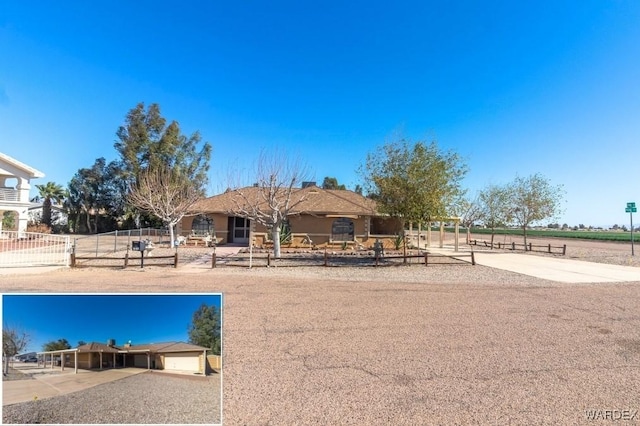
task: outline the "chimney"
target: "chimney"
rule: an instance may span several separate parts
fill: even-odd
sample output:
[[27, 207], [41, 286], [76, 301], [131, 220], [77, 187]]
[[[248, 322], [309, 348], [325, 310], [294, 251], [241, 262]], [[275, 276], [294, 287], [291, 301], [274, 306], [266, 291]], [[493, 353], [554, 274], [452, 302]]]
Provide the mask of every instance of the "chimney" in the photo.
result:
[[116, 342], [115, 339], [108, 339], [107, 344], [107, 345], [111, 347], [115, 346]]

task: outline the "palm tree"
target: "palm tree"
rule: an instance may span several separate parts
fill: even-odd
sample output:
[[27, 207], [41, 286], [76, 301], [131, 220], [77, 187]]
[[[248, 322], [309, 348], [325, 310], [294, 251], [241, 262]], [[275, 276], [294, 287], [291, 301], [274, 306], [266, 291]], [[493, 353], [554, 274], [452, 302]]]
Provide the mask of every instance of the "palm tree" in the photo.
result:
[[35, 185], [39, 192], [38, 199], [43, 201], [42, 223], [50, 227], [51, 227], [52, 206], [52, 202], [59, 203], [64, 199], [66, 193], [63, 187], [53, 182], [48, 182], [43, 185]]

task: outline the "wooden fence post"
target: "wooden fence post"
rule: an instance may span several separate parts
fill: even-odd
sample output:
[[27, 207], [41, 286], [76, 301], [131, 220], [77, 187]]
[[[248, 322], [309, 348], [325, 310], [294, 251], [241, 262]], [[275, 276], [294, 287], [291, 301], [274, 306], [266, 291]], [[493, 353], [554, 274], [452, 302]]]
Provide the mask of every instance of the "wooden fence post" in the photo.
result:
[[270, 265], [270, 252], [268, 252], [267, 255], [267, 267], [271, 266]]
[[548, 247], [548, 253], [551, 253], [551, 244], [549, 244]]
[[177, 268], [178, 266], [178, 253], [177, 250], [174, 256], [174, 268]]
[[328, 265], [328, 257], [326, 248], [325, 247], [324, 256], [324, 266], [327, 267]]
[[[529, 250], [531, 253], [532, 249], [532, 244], [530, 241], [529, 246]], [[526, 248], [525, 246], [525, 250], [526, 252]]]
[[428, 266], [428, 252], [425, 252], [424, 258], [425, 262], [425, 266]]
[[212, 256], [212, 268], [216, 268], [216, 253], [213, 253]]
[[475, 259], [473, 249], [471, 252], [471, 260], [472, 266], [475, 266], [476, 262], [475, 264]]
[[76, 257], [75, 252], [72, 252], [71, 255], [71, 267], [74, 268], [76, 267]]
[[564, 244], [563, 247], [563, 253], [562, 251], [563, 256], [566, 255], [566, 244]]
[[512, 242], [512, 251], [515, 251], [515, 242]]
[[128, 266], [128, 250], [125, 254], [124, 261], [124, 268], [126, 269]]

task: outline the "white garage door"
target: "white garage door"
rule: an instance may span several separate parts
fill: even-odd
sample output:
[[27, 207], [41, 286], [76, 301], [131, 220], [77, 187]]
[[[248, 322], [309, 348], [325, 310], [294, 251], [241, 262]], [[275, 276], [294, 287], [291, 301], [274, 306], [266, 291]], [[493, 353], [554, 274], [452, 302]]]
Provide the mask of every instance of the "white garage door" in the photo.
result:
[[199, 353], [195, 353], [179, 353], [165, 354], [165, 370], [178, 370], [198, 372], [200, 370], [199, 365]]

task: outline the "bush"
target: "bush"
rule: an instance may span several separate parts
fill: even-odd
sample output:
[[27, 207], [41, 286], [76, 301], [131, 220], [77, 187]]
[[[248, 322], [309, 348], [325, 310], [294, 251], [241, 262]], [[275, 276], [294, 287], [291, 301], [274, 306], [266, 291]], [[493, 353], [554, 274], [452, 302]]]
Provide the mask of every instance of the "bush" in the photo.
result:
[[40, 233], [50, 234], [53, 232], [52, 231], [50, 227], [44, 224], [31, 224], [33, 225], [28, 225], [26, 230], [27, 232]]

